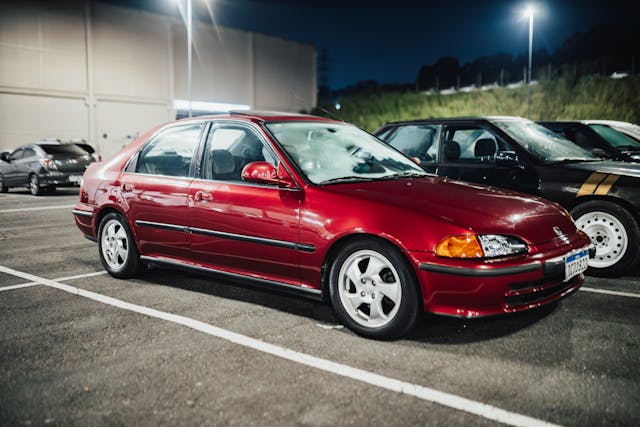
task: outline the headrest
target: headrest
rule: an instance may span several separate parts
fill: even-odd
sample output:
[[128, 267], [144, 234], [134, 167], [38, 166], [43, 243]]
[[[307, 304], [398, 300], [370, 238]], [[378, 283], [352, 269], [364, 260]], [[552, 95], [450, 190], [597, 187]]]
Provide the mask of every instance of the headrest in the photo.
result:
[[490, 157], [495, 155], [496, 151], [496, 144], [494, 140], [490, 138], [483, 138], [478, 140], [477, 139], [474, 149], [474, 153], [475, 157]]
[[454, 161], [459, 159], [461, 154], [461, 149], [459, 144], [455, 141], [446, 141], [444, 147], [445, 160]]
[[233, 156], [229, 151], [222, 149], [214, 150], [211, 152], [212, 158], [213, 170], [214, 176], [228, 174], [235, 170], [235, 162]]

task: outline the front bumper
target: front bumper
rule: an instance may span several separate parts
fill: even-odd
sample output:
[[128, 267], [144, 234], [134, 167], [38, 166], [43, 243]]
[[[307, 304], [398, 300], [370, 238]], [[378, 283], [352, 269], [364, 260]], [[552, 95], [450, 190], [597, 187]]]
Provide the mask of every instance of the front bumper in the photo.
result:
[[572, 242], [554, 243], [533, 250], [531, 254], [526, 256], [492, 260], [450, 259], [437, 257], [432, 253], [410, 253], [417, 268], [417, 273], [422, 291], [424, 311], [439, 314], [461, 317], [478, 317], [510, 313], [527, 310], [559, 300], [576, 291], [584, 281], [584, 274], [579, 274], [564, 282], [564, 255], [577, 250], [589, 249], [591, 257], [594, 251], [588, 238], [578, 233]]

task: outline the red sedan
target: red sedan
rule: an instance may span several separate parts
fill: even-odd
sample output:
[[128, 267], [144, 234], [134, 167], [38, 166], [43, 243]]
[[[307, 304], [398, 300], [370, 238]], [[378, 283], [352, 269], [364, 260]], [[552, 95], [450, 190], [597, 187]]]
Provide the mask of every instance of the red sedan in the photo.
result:
[[555, 301], [574, 292], [581, 285], [589, 256], [590, 239], [578, 230], [566, 211], [554, 203], [522, 194], [440, 178], [424, 172], [414, 161], [352, 125], [322, 118], [301, 115], [232, 113], [228, 115], [193, 118], [163, 125], [140, 137], [108, 162], [92, 164], [85, 173], [79, 203], [73, 211], [77, 225], [88, 238], [98, 242], [100, 256], [105, 269], [114, 277], [128, 278], [142, 272], [146, 265], [183, 268], [292, 292], [330, 301], [339, 320], [360, 335], [378, 338], [397, 338], [413, 328], [420, 310], [454, 316], [474, 317], [522, 311]]

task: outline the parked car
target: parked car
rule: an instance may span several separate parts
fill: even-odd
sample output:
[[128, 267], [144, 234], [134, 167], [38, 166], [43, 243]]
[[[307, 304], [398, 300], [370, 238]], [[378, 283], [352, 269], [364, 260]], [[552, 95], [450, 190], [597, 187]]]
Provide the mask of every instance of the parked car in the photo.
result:
[[10, 187], [27, 187], [33, 195], [40, 195], [54, 191], [56, 187], [79, 186], [83, 174], [88, 165], [94, 161], [90, 154], [73, 144], [65, 144], [42, 142], [42, 143], [23, 145], [11, 153], [1, 153], [0, 158], [0, 192], [7, 192]]
[[569, 209], [579, 228], [589, 235], [597, 248], [596, 256], [589, 261], [591, 275], [618, 276], [629, 272], [640, 264], [640, 164], [605, 161], [546, 128], [529, 120], [513, 117], [480, 117], [475, 118], [436, 119], [389, 123], [374, 134], [409, 156], [417, 157], [426, 170], [441, 176], [498, 187], [513, 189], [554, 201]]
[[589, 238], [576, 228], [568, 213], [555, 203], [517, 193], [452, 181], [429, 175], [407, 157], [356, 127], [340, 122], [311, 116], [257, 113], [236, 113], [187, 119], [161, 126], [138, 138], [108, 162], [92, 164], [85, 174], [79, 202], [73, 211], [77, 225], [87, 238], [98, 242], [98, 252], [104, 268], [115, 278], [129, 278], [144, 271], [144, 265], [181, 268], [328, 300], [340, 321], [362, 336], [394, 339], [411, 329], [421, 311], [468, 317], [510, 313], [529, 309], [561, 299], [579, 288], [588, 262]]
[[[623, 122], [593, 121], [547, 121], [539, 123], [547, 128], [568, 139], [585, 149], [600, 157], [615, 160], [633, 162], [640, 162], [640, 130], [634, 138], [635, 131], [632, 124], [626, 123], [627, 126], [622, 126]], [[610, 123], [620, 124], [615, 126]], [[620, 130], [624, 128], [627, 132]]]

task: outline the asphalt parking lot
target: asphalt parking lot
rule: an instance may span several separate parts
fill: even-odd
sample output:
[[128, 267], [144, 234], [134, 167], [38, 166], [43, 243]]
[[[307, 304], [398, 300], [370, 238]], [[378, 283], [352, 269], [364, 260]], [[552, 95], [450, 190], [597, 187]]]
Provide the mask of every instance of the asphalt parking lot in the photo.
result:
[[338, 324], [327, 305], [176, 271], [152, 269], [136, 280], [121, 281], [103, 273], [95, 243], [85, 240], [74, 225], [70, 210], [77, 198], [77, 190], [61, 190], [48, 197], [35, 197], [18, 190], [0, 196], [0, 425], [307, 425], [311, 426], [360, 425], [493, 425], [499, 422], [515, 425], [640, 425], [640, 273], [614, 280], [588, 277], [581, 291], [553, 306], [514, 316], [469, 320], [425, 316], [413, 334], [396, 342], [379, 342], [360, 338]]

